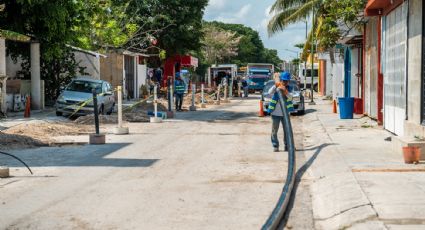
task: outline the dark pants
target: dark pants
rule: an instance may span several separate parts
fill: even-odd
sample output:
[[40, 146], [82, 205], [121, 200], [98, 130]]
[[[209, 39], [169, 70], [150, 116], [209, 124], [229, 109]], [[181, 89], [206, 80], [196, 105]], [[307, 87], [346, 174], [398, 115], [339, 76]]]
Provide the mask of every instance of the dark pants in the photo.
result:
[[176, 99], [175, 106], [176, 110], [180, 110], [182, 109], [183, 99], [183, 95], [185, 94], [175, 94]]
[[[279, 116], [273, 116], [273, 115], [271, 116], [272, 120], [272, 129], [271, 140], [273, 147], [279, 147], [278, 132], [280, 124], [281, 122], [283, 127], [283, 117]], [[283, 132], [284, 140], [285, 147], [287, 148], [287, 144], [285, 136], [285, 132]]]

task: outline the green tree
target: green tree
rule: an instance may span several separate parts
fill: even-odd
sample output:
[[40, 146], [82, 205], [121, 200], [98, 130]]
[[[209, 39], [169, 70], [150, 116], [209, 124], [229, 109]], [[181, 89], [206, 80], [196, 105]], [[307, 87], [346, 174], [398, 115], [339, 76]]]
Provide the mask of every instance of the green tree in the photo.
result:
[[[67, 44], [71, 44], [76, 36], [74, 28], [81, 26], [85, 9], [81, 1], [56, 0], [58, 1], [40, 0], [36, 1], [30, 0], [4, 0], [2, 3], [4, 7], [3, 11], [0, 15], [0, 28], [31, 36], [40, 42], [41, 62], [41, 77], [46, 82], [45, 86], [47, 90], [46, 98], [52, 99], [56, 98], [59, 87], [57, 87], [56, 82], [66, 82], [81, 70], [71, 54]], [[29, 47], [27, 44], [12, 42], [9, 41], [7, 45], [7, 51], [15, 60], [20, 55], [23, 59], [24, 75], [29, 76]]]
[[[272, 35], [284, 29], [289, 25], [301, 21], [306, 20], [308, 16], [314, 15], [313, 22], [314, 20], [314, 31], [310, 31], [307, 41], [304, 46], [304, 49], [302, 57], [305, 60], [312, 45], [313, 36], [317, 37], [318, 49], [322, 50], [326, 50], [334, 47], [339, 39], [345, 36], [354, 28], [358, 28], [363, 22], [363, 16], [361, 13], [365, 6], [367, 0], [290, 0], [276, 0], [271, 9], [271, 13], [274, 15], [269, 22], [268, 27], [269, 34]], [[316, 46], [312, 48], [316, 51]]]
[[133, 15], [139, 26], [143, 24], [143, 30], [145, 34], [149, 34], [158, 40], [158, 44], [157, 46], [166, 51], [168, 56], [172, 56], [176, 54], [185, 54], [195, 50], [200, 50], [201, 45], [200, 40], [203, 36], [202, 31], [202, 19], [204, 12], [204, 10], [208, 3], [208, 0], [133, 0], [127, 9], [127, 15]]
[[230, 31], [219, 28], [211, 24], [206, 24], [203, 29], [204, 35], [202, 42], [202, 47], [203, 57], [205, 58], [205, 62], [209, 64], [209, 65], [213, 64], [217, 64], [224, 60], [238, 55], [238, 47], [241, 37], [238, 37], [235, 32]]
[[277, 64], [282, 62], [278, 56], [276, 51], [266, 49], [260, 37], [258, 32], [249, 27], [239, 24], [231, 24], [219, 22], [213, 21], [215, 22], [205, 22], [204, 25], [212, 25], [229, 31], [236, 32], [236, 35], [240, 37], [238, 48], [238, 55], [224, 60], [225, 62], [237, 64], [239, 66], [244, 66], [248, 63], [276, 63], [277, 68]]

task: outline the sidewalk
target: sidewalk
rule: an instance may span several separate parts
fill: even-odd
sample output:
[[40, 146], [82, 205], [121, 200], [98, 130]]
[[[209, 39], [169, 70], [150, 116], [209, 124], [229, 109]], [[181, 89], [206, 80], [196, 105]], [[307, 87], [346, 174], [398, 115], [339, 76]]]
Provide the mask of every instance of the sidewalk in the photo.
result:
[[392, 151], [391, 134], [380, 127], [373, 121], [368, 118], [355, 117], [351, 120], [340, 120], [338, 114], [333, 114], [331, 102], [317, 99], [317, 105], [307, 107], [307, 114], [303, 117], [304, 153], [306, 160], [312, 162], [308, 172], [313, 182], [311, 188], [314, 220], [316, 229], [425, 229], [425, 164], [411, 165], [404, 164], [403, 157]]

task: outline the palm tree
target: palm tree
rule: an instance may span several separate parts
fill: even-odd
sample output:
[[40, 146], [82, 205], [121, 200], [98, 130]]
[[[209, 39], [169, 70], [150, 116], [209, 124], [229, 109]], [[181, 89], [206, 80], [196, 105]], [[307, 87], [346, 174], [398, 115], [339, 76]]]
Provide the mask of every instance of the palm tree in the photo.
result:
[[[272, 19], [269, 21], [268, 28], [269, 35], [272, 35], [286, 28], [288, 25], [296, 23], [307, 19], [307, 17], [311, 15], [314, 9], [318, 10], [321, 4], [322, 0], [277, 0], [272, 6], [270, 11], [273, 15]], [[318, 22], [317, 21], [315, 15], [314, 21]]]
[[306, 43], [305, 43], [302, 55], [302, 59], [306, 60], [308, 56], [308, 50], [312, 48], [311, 43], [313, 43], [313, 36], [316, 31], [316, 26], [319, 18], [320, 18], [319, 14], [315, 14], [322, 5], [323, 0], [277, 0], [272, 6], [270, 12], [273, 16], [268, 24], [268, 32], [270, 36], [271, 36], [278, 32], [284, 30], [288, 26], [295, 23], [306, 20], [311, 15], [313, 16], [312, 20], [314, 25], [309, 33]]

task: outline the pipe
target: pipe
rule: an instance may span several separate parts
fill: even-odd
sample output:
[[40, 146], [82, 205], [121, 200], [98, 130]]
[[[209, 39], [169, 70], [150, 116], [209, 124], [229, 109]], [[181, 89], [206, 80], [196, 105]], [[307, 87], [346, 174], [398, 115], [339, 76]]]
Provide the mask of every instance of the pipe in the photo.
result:
[[0, 151], [0, 154], [6, 155], [11, 157], [17, 160], [23, 164], [25, 167], [26, 165], [26, 167], [33, 176], [33, 173], [28, 165], [23, 161], [17, 157], [11, 154], [3, 152]]
[[286, 108], [286, 96], [283, 96], [281, 90], [278, 90], [279, 100], [280, 106], [282, 110], [283, 116], [283, 128], [285, 133], [285, 137], [288, 145], [288, 168], [286, 181], [284, 186], [280, 197], [274, 209], [269, 217], [262, 227], [261, 230], [268, 230], [275, 229], [281, 224], [286, 224], [281, 222], [287, 209], [291, 194], [294, 185], [296, 170], [296, 161], [294, 141], [293, 132], [289, 113]]

